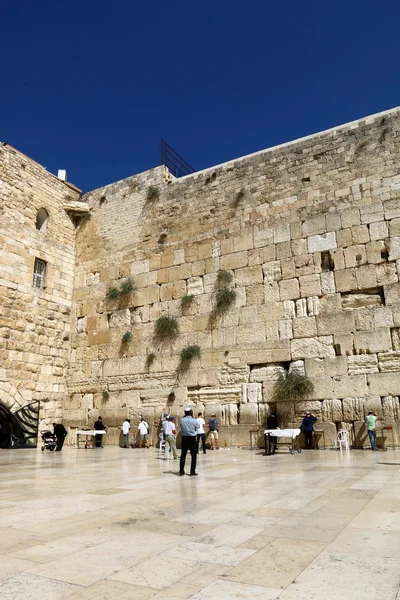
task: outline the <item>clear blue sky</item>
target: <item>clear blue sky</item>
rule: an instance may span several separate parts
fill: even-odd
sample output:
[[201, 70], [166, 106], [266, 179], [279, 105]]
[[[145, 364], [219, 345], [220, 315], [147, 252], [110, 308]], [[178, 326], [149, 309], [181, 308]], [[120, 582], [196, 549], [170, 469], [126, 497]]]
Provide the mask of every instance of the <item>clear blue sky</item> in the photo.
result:
[[375, 1], [367, 0], [306, 1], [234, 0], [190, 1], [74, 0], [59, 2], [52, 0], [3, 0], [1, 12], [1, 52], [0, 141], [7, 141], [53, 171], [66, 167], [69, 180], [86, 191], [159, 165], [159, 140], [163, 137], [198, 170], [213, 165], [392, 107], [400, 104], [400, 5], [398, 0]]

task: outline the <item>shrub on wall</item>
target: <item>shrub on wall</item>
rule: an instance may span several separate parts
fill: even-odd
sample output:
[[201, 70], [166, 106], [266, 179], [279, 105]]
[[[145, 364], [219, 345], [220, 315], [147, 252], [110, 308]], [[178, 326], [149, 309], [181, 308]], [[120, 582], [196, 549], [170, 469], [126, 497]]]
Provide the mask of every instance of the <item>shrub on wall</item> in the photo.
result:
[[194, 300], [194, 296], [192, 295], [186, 295], [181, 298], [181, 307], [183, 312], [187, 310], [192, 304]]
[[184, 362], [189, 362], [193, 360], [195, 358], [200, 358], [201, 354], [201, 350], [199, 346], [197, 345], [189, 345], [181, 351], [180, 356], [181, 361]]
[[108, 290], [107, 297], [110, 300], [116, 300], [118, 299], [120, 295], [120, 291], [118, 288], [112, 287]]
[[298, 402], [306, 400], [314, 391], [314, 385], [308, 377], [294, 369], [285, 376], [281, 373], [274, 387], [271, 402], [281, 402], [285, 401], [292, 402]]
[[120, 287], [120, 295], [127, 295], [133, 292], [134, 290], [134, 280], [130, 277], [127, 278], [127, 279], [123, 281]]
[[155, 326], [155, 333], [156, 337], [166, 340], [176, 338], [179, 334], [179, 326], [178, 322], [175, 317], [162, 316], [156, 321]]
[[124, 344], [128, 344], [132, 339], [132, 333], [129, 331], [126, 331], [122, 337], [122, 343]]
[[221, 289], [216, 292], [215, 309], [216, 313], [221, 313], [225, 312], [234, 304], [236, 297], [236, 291], [228, 289]]
[[102, 394], [103, 401], [107, 402], [109, 400], [110, 396], [109, 392], [106, 390], [104, 390]]
[[229, 271], [224, 270], [220, 270], [217, 275], [217, 284], [218, 288], [223, 288], [229, 286], [232, 282], [233, 278], [233, 274]]
[[146, 358], [146, 368], [149, 369], [154, 362], [156, 358], [156, 354], [152, 352], [148, 354]]
[[155, 186], [150, 186], [147, 191], [146, 200], [146, 201], [150, 203], [156, 201], [159, 197], [160, 194], [158, 188], [154, 187]]

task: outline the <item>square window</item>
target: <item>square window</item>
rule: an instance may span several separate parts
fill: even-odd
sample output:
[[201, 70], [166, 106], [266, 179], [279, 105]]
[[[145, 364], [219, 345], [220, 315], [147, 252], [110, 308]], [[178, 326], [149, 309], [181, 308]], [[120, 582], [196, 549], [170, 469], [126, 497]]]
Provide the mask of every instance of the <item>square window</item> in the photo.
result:
[[34, 269], [33, 282], [33, 286], [42, 290], [45, 286], [45, 280], [46, 262], [40, 259], [35, 258]]

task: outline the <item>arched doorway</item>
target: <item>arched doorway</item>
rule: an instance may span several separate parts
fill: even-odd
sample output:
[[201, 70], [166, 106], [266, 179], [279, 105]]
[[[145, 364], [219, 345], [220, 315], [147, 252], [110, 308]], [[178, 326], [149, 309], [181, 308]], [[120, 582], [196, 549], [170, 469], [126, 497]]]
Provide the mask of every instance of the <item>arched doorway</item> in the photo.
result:
[[33, 448], [37, 446], [38, 427], [39, 419], [39, 402], [37, 401], [29, 404], [12, 413], [4, 404], [0, 403], [0, 448], [4, 449], [9, 448]]

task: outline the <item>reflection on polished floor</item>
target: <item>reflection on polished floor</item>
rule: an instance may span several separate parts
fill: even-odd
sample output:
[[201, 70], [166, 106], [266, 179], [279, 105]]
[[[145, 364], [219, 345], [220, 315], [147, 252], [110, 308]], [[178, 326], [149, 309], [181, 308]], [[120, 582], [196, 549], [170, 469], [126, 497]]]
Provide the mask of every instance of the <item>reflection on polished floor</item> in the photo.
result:
[[111, 447], [89, 450], [66, 447], [61, 454], [28, 450], [0, 451], [0, 599], [5, 600], [37, 600], [42, 599], [101, 600], [190, 599], [194, 600], [269, 599], [291, 600], [400, 599], [400, 451], [377, 452], [361, 451], [342, 452], [312, 451], [293, 456], [286, 453], [267, 458], [256, 451], [223, 449], [199, 456], [198, 477], [177, 477], [177, 462], [159, 460], [156, 450], [136, 450]]

